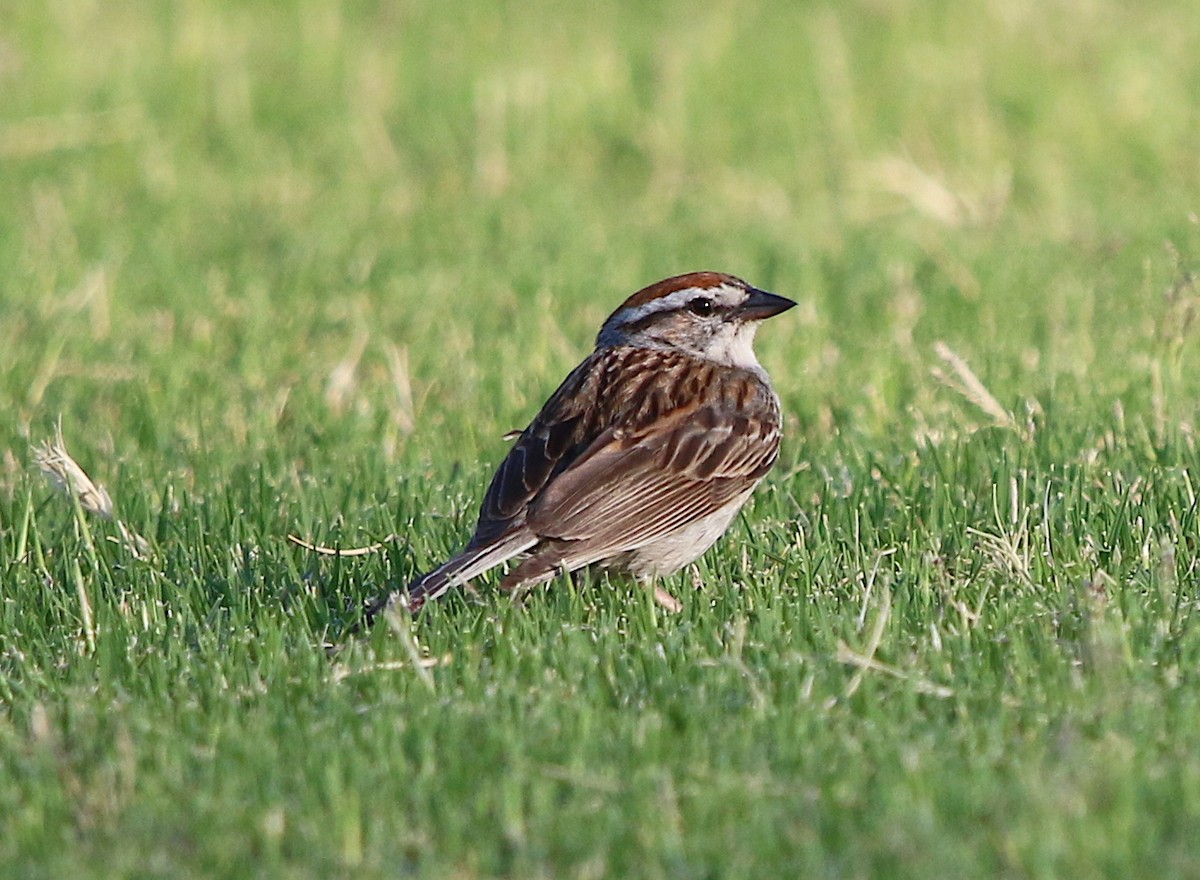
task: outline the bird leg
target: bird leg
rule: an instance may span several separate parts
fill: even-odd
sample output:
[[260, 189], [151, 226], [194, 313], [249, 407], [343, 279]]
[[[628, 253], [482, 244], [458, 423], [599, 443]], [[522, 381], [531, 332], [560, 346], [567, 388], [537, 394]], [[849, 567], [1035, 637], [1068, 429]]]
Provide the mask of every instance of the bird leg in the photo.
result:
[[683, 607], [682, 603], [676, 598], [660, 586], [656, 585], [654, 587], [653, 599], [656, 603], [670, 613], [678, 613], [682, 611]]

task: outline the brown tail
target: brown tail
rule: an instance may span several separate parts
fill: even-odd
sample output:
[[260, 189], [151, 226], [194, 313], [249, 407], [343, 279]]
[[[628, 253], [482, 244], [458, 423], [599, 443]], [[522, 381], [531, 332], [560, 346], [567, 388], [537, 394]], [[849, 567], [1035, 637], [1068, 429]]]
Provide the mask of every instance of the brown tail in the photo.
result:
[[478, 547], [468, 547], [439, 567], [414, 579], [404, 591], [394, 591], [379, 597], [369, 604], [364, 611], [363, 628], [369, 628], [378, 616], [390, 608], [403, 604], [413, 614], [417, 614], [426, 602], [438, 599], [452, 588], [462, 584], [523, 552], [537, 542], [536, 537], [527, 534], [515, 533], [502, 540]]

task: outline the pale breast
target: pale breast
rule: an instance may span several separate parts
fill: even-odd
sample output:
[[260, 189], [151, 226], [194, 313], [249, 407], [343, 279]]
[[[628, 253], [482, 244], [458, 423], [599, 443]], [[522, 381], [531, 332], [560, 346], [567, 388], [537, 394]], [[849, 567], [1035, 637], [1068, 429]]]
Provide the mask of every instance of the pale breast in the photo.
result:
[[720, 539], [751, 495], [756, 482], [741, 495], [710, 515], [690, 523], [660, 539], [631, 551], [612, 561], [607, 567], [625, 571], [643, 581], [674, 573], [699, 558]]

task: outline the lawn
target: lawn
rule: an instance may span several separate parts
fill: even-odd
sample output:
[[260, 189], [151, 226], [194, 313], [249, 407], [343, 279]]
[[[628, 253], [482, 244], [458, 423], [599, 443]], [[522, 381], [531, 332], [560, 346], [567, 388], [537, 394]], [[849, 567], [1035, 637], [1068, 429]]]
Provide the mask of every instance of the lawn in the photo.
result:
[[[116, 2], [10, 3], [0, 11], [0, 610], [0, 875], [14, 877], [847, 878], [1200, 876], [1200, 524], [1197, 486], [1200, 350], [1200, 7], [1192, 0], [1121, 4], [1115, 0], [636, 3]], [[633, 585], [599, 576], [564, 578], [515, 605], [493, 579], [361, 638], [347, 633], [365, 599], [445, 559], [466, 538], [507, 432], [526, 424], [620, 301], [646, 283], [693, 268], [729, 271], [801, 303], [762, 329], [758, 350], [785, 404], [782, 459], [720, 545], [666, 585], [685, 605], [670, 616]], [[112, 495], [116, 519], [100, 517], [44, 479], [33, 454], [59, 424], [71, 456]], [[355, 557], [313, 553], [288, 536], [328, 548], [379, 547]]]

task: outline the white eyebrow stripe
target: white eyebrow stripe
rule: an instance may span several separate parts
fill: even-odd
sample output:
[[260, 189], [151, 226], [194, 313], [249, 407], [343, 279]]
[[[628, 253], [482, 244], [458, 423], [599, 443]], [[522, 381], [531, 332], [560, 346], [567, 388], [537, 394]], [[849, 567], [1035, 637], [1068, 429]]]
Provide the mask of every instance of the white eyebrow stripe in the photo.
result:
[[681, 308], [698, 295], [707, 295], [727, 305], [733, 305], [728, 300], [731, 294], [737, 294], [740, 289], [727, 284], [723, 284], [715, 287], [691, 287], [682, 289], [620, 313], [622, 324], [634, 323], [651, 314], [675, 310]]

